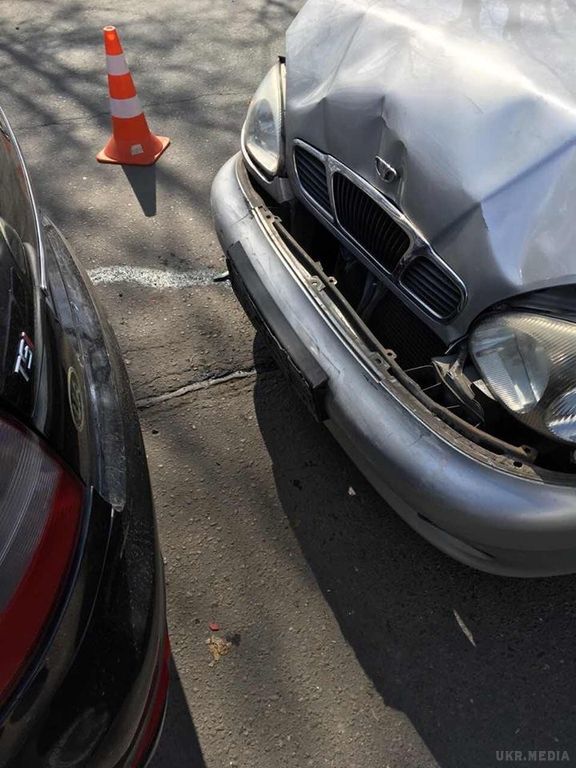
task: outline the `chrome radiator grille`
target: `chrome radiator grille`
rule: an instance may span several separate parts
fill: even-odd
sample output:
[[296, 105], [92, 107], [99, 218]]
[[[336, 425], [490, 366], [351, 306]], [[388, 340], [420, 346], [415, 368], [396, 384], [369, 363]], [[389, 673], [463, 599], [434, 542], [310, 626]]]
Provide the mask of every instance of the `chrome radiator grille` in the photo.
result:
[[[294, 164], [298, 182], [305, 195], [340, 234], [341, 239], [354, 246], [363, 260], [372, 265], [375, 271], [380, 270], [425, 311], [440, 320], [448, 320], [462, 308], [465, 300], [465, 287], [458, 278], [417, 234], [408, 222], [381, 193], [333, 158], [296, 141], [294, 145]], [[422, 255], [404, 259], [416, 246]]]
[[383, 208], [348, 178], [340, 173], [335, 173], [333, 177], [335, 209], [338, 221], [347, 234], [351, 237], [382, 266], [389, 272], [393, 271], [404, 254], [409, 250], [411, 243], [408, 235]]

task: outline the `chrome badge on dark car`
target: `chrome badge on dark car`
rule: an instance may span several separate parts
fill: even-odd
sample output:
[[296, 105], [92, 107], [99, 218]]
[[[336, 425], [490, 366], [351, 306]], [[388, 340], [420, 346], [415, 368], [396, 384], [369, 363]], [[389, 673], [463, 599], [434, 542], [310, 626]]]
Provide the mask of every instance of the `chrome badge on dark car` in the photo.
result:
[[14, 373], [18, 374], [27, 382], [29, 382], [32, 370], [34, 355], [34, 344], [25, 332], [22, 332], [18, 344], [16, 361], [14, 368]]

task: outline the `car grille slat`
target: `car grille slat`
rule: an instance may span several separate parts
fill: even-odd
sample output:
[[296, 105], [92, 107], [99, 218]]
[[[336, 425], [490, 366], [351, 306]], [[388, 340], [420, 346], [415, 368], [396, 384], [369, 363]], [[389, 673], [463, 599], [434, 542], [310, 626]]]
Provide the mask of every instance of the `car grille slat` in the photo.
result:
[[367, 233], [371, 252], [378, 252], [378, 246], [383, 246], [379, 235], [385, 230], [383, 226], [381, 231], [378, 228], [378, 221], [379, 217], [376, 209], [372, 208], [372, 211], [368, 210]]
[[418, 283], [425, 286], [428, 286], [443, 296], [448, 300], [451, 300], [458, 296], [458, 293], [456, 292], [449, 286], [440, 282], [436, 276], [428, 274], [426, 271], [422, 270], [420, 274], [415, 270], [411, 272], [408, 272], [409, 276], [413, 283]]
[[445, 292], [420, 277], [416, 277], [412, 275], [410, 279], [411, 281], [411, 290], [415, 291], [422, 296], [423, 295], [430, 291], [434, 291], [438, 296], [438, 298], [449, 303], [454, 300], [454, 296], [447, 292]]
[[460, 287], [453, 277], [437, 263], [428, 258], [420, 257], [408, 264], [401, 276], [400, 281], [401, 285], [409, 291], [436, 314], [443, 319], [449, 318], [458, 311], [463, 300], [463, 294]]
[[407, 273], [412, 275], [412, 279], [417, 279], [444, 296], [449, 300], [455, 300], [459, 298], [460, 294], [458, 288], [450, 283], [447, 279], [445, 273], [438, 274], [427, 265], [414, 268]]
[[326, 177], [325, 173], [314, 167], [307, 167], [301, 169], [301, 175], [307, 179], [311, 180], [321, 187], [326, 187]]
[[410, 247], [410, 237], [398, 223], [374, 200], [352, 181], [341, 173], [335, 173], [333, 178], [336, 213], [341, 226], [373, 259], [388, 271], [392, 272], [400, 260]]
[[302, 178], [305, 186], [308, 192], [313, 198], [325, 203], [326, 201], [323, 195], [323, 188], [321, 184], [316, 180], [310, 177], [303, 176]]
[[326, 188], [321, 179], [307, 172], [301, 172], [301, 181], [305, 184], [307, 189], [311, 188], [311, 190], [315, 196], [322, 195]]
[[300, 146], [296, 146], [294, 152], [295, 165], [299, 180], [302, 187], [311, 198], [326, 211], [331, 212], [331, 206], [327, 175], [325, 166], [322, 160], [310, 153]]

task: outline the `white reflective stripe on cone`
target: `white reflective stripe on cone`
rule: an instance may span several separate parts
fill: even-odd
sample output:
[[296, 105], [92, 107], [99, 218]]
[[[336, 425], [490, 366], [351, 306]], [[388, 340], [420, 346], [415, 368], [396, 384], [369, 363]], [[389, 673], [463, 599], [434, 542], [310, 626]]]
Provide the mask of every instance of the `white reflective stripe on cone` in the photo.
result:
[[142, 108], [138, 96], [134, 96], [134, 97], [123, 99], [110, 98], [110, 109], [113, 117], [124, 118], [131, 118], [139, 116], [142, 112]]
[[129, 71], [125, 58], [124, 54], [119, 54], [117, 55], [107, 55], [107, 71], [109, 75], [124, 75], [129, 73]]

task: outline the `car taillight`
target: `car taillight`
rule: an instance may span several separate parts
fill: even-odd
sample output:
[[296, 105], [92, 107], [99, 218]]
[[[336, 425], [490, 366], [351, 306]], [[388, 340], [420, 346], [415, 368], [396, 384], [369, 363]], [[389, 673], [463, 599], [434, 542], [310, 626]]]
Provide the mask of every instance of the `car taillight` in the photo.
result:
[[0, 702], [11, 691], [31, 654], [55, 606], [75, 548], [82, 504], [83, 488], [79, 481], [48, 452], [34, 434], [10, 421], [0, 418]]
[[146, 705], [144, 723], [141, 724], [142, 730], [140, 734], [135, 756], [132, 763], [132, 768], [140, 768], [148, 762], [158, 737], [164, 714], [167, 700], [170, 679], [169, 666], [171, 655], [170, 639], [166, 629], [160, 651], [155, 680]]

